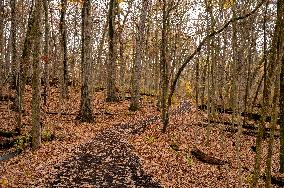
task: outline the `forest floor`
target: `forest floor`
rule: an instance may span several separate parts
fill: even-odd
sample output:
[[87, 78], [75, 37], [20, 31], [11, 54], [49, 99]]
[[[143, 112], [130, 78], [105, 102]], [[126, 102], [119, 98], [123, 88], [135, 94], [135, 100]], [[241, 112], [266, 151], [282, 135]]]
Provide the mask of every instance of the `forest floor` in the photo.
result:
[[[104, 92], [96, 92], [93, 102], [95, 117], [95, 124], [81, 123], [74, 119], [79, 109], [80, 96], [78, 91], [72, 91], [69, 99], [64, 101], [61, 111], [68, 115], [59, 115], [52, 112], [58, 112], [59, 102], [59, 91], [53, 88], [50, 94], [47, 107], [43, 107], [42, 116], [43, 130], [49, 130], [56, 135], [52, 141], [43, 142], [41, 148], [35, 151], [27, 148], [20, 154], [8, 160], [0, 161], [0, 187], [166, 187], [189, 188], [218, 187], [236, 187], [239, 178], [236, 154], [236, 133], [224, 132], [226, 125], [212, 124], [210, 130], [210, 145], [206, 146], [206, 114], [197, 111], [188, 103], [183, 103], [179, 110], [173, 111], [168, 129], [165, 134], [160, 132], [161, 124], [154, 97], [143, 96], [141, 110], [137, 112], [128, 112], [129, 100], [116, 103], [105, 103]], [[248, 187], [252, 179], [255, 153], [251, 148], [255, 143], [255, 136], [242, 135], [240, 155], [242, 179], [243, 187]], [[9, 131], [15, 129], [15, 113], [9, 109], [11, 102], [0, 101], [1, 116], [0, 120], [1, 130]], [[210, 156], [212, 156], [225, 162], [220, 165], [215, 165], [204, 163], [192, 155], [191, 151], [197, 148]], [[31, 89], [27, 87], [25, 115], [23, 119], [24, 127], [23, 132], [27, 133], [31, 130], [30, 121], [31, 108], [30, 110]], [[274, 177], [282, 177], [278, 174], [279, 138], [275, 138], [272, 169]], [[263, 145], [262, 175], [264, 173], [268, 138]], [[10, 152], [15, 149], [0, 150], [0, 156]], [[261, 177], [259, 186], [264, 187], [264, 182]], [[225, 115], [221, 118], [230, 118]]]

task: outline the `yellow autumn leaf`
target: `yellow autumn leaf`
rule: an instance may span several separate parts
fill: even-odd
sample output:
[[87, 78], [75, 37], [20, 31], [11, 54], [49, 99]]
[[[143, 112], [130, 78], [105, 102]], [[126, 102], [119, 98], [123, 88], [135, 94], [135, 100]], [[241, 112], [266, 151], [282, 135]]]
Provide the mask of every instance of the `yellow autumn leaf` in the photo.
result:
[[69, 0], [68, 2], [72, 4], [76, 4], [83, 5], [84, 1], [85, 0]]
[[117, 0], [115, 1], [119, 4], [124, 2], [124, 0]]
[[189, 81], [185, 83], [185, 91], [187, 96], [190, 96], [192, 92], [192, 88], [190, 82]]
[[0, 183], [1, 187], [6, 187], [8, 184], [8, 180], [4, 178], [2, 178], [1, 180], [0, 178]]
[[176, 105], [177, 103], [177, 98], [174, 94], [172, 97], [172, 105]]
[[224, 0], [224, 5], [223, 5], [225, 9], [231, 8], [235, 3], [235, 0]]
[[60, 4], [59, 4], [55, 6], [57, 7], [56, 8], [61, 11], [63, 8], [64, 7]]
[[218, 0], [207, 0], [208, 7], [209, 5], [210, 7], [213, 6], [218, 5]]

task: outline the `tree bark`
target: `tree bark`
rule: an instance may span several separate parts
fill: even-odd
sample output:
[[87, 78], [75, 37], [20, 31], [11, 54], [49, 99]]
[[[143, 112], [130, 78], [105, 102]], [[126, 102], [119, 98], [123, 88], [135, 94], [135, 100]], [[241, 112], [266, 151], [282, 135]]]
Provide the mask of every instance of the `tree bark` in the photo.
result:
[[145, 33], [146, 29], [145, 28], [146, 18], [148, 10], [148, 0], [143, 0], [143, 4], [142, 6], [139, 24], [138, 28], [138, 32], [136, 36], [135, 56], [134, 59], [132, 72], [131, 85], [131, 103], [129, 109], [133, 111], [135, 111], [139, 109], [140, 108], [139, 104], [140, 96], [140, 89], [141, 85], [140, 80], [142, 67], [143, 51], [144, 47]]
[[49, 86], [49, 31], [50, 33], [49, 24], [49, 10], [48, 8], [49, 4], [48, 0], [44, 0], [44, 10], [45, 16], [44, 20], [45, 24], [45, 36], [44, 53], [44, 88], [43, 94], [45, 95], [43, 97], [44, 105], [47, 105], [48, 90]]
[[35, 0], [34, 24], [33, 33], [34, 40], [33, 57], [33, 61], [32, 68], [33, 66], [32, 87], [32, 147], [34, 150], [40, 147], [41, 143], [41, 135], [40, 114], [40, 65], [41, 43], [41, 24], [42, 4], [42, 0]]
[[[271, 181], [271, 173], [272, 161], [273, 149], [274, 141], [274, 137], [277, 121], [277, 108], [278, 104], [277, 102], [279, 99], [279, 85], [280, 79], [279, 75], [277, 75], [275, 83], [273, 100], [272, 107], [272, 118], [270, 126], [270, 135], [268, 143], [268, 152], [266, 162], [266, 177], [265, 175], [266, 181], [266, 188], [272, 188]], [[282, 59], [282, 61], [284, 61], [283, 56]]]
[[284, 22], [284, 2], [280, 0], [278, 1], [277, 2], [277, 14], [279, 30], [278, 49], [278, 58], [281, 59], [281, 65], [280, 84], [280, 130], [280, 172], [283, 173], [284, 173], [284, 54], [283, 56], [284, 48], [284, 30], [283, 26]]
[[[261, 122], [258, 129], [258, 132], [256, 140], [256, 153], [255, 160], [254, 173], [252, 185], [254, 187], [258, 187], [258, 181], [260, 172], [260, 168], [262, 153], [262, 145], [263, 139], [265, 118], [263, 116], [261, 119]], [[264, 37], [264, 79], [263, 98], [262, 116], [268, 115], [264, 112], [269, 109], [267, 109], [269, 103], [268, 86], [267, 88], [268, 83], [267, 81], [268, 77], [267, 70], [268, 65], [267, 60], [266, 41], [266, 34]], [[264, 33], [266, 29], [265, 25], [264, 24]]]
[[97, 61], [98, 70], [100, 70], [100, 72], [98, 72], [97, 79], [97, 83], [98, 87], [105, 87], [105, 81], [104, 83], [103, 78], [105, 78], [105, 66], [104, 68], [102, 59], [104, 44], [106, 36], [105, 38], [105, 36], [107, 32], [108, 24], [108, 22], [109, 24], [108, 19], [104, 25], [102, 33], [102, 36], [99, 43], [97, 50], [97, 59], [96, 63]]
[[81, 55], [82, 55], [81, 59], [82, 79], [81, 98], [81, 102], [79, 115], [77, 119], [79, 119], [83, 122], [86, 122], [91, 123], [94, 121], [94, 117], [92, 109], [92, 104], [90, 94], [91, 69], [92, 65], [92, 55], [91, 48], [92, 50], [91, 37], [91, 1], [89, 0], [85, 0], [83, 4], [82, 13], [82, 50]]
[[160, 66], [162, 87], [161, 98], [161, 104], [162, 116], [161, 118], [163, 123], [163, 127], [162, 132], [165, 133], [169, 120], [169, 108], [167, 105], [167, 99], [169, 86], [168, 69], [168, 64], [166, 56], [167, 50], [167, 34], [168, 18], [167, 5], [167, 1], [165, 0], [163, 0], [162, 11], [163, 11], [162, 24], [162, 36], [161, 40], [160, 59]]
[[[0, 83], [1, 85], [4, 81], [5, 76], [4, 75], [4, 71], [5, 73], [4, 68], [4, 0], [0, 0]], [[2, 95], [2, 88], [1, 86], [0, 95]]]
[[116, 78], [116, 60], [117, 56], [115, 44], [115, 28], [114, 23], [115, 17], [116, 1], [114, 0], [110, 0], [109, 7], [108, 19], [109, 21], [109, 33], [108, 31], [109, 37], [109, 59], [107, 69], [107, 96], [106, 101], [109, 102], [113, 102], [118, 101], [118, 98], [115, 90]]
[[29, 58], [30, 58], [32, 54], [30, 53], [32, 52], [31, 48], [33, 41], [34, 29], [34, 20], [33, 5], [31, 5], [29, 16], [28, 24], [24, 42], [23, 51], [22, 50], [21, 60], [20, 64], [17, 79], [18, 77], [16, 92], [16, 103], [18, 110], [18, 112], [16, 116], [17, 128], [16, 128], [19, 133], [21, 132], [22, 112], [23, 107], [24, 108], [24, 102], [25, 87], [27, 79], [28, 69], [30, 63]]
[[66, 19], [66, 14], [67, 4], [67, 0], [61, 0], [61, 10], [60, 25], [61, 43], [61, 47], [62, 51], [61, 52], [63, 63], [63, 72], [62, 89], [62, 96], [63, 98], [67, 98], [68, 96], [68, 84], [67, 86], [68, 79], [68, 75], [67, 58], [67, 36]]
[[17, 89], [17, 63], [18, 65], [17, 56], [17, 22], [16, 5], [16, 0], [12, 0], [10, 1], [11, 7], [11, 28], [10, 32], [11, 38], [11, 48], [12, 48], [11, 52], [11, 56], [12, 80], [13, 87], [16, 87]]
[[284, 55], [282, 55], [281, 64], [280, 82], [280, 96], [279, 100], [280, 106], [280, 140], [280, 162], [279, 160], [280, 166], [280, 172], [283, 173], [284, 173]]

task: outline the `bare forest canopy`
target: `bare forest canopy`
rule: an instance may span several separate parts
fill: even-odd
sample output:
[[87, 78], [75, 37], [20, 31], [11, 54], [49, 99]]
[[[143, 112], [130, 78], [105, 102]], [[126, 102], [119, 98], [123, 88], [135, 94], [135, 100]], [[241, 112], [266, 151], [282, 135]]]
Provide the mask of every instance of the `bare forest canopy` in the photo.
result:
[[[167, 35], [166, 57], [169, 80], [173, 80], [174, 76], [189, 54], [195, 50], [204, 37], [211, 32], [219, 29], [231, 19], [234, 11], [236, 17], [245, 15], [253, 10], [259, 2], [255, 1], [248, 1], [236, 2], [231, 0], [209, 1], [178, 0], [169, 2], [166, 7], [167, 11], [166, 35]], [[81, 11], [84, 1], [68, 0], [64, 5], [59, 1], [48, 1], [48, 15], [49, 35], [48, 39], [42, 37], [42, 47], [45, 40], [48, 40], [49, 48], [48, 54], [42, 53], [42, 64], [48, 63], [50, 79], [59, 79], [61, 67], [65, 58], [67, 62], [66, 67], [68, 80], [77, 83], [81, 83], [81, 45], [82, 41], [81, 28], [82, 20]], [[233, 61], [232, 25], [229, 25], [223, 33], [217, 35], [205, 44], [192, 62], [190, 62], [183, 72], [179, 84], [179, 88], [187, 84], [192, 89], [196, 89], [194, 83], [198, 82], [198, 89], [203, 104], [207, 100], [207, 88], [213, 86], [217, 88], [216, 93], [218, 105], [222, 100], [229, 101], [230, 95], [232, 74], [230, 69]], [[268, 6], [261, 6], [251, 17], [238, 21], [237, 46], [237, 69], [239, 73], [238, 81], [240, 94], [239, 98], [244, 99], [248, 71], [250, 72], [249, 87], [250, 91], [249, 102], [260, 103], [254, 100], [263, 72], [262, 62], [264, 51], [263, 45], [264, 41], [263, 22], [265, 12], [266, 31], [266, 49], [270, 48], [276, 16], [276, 1], [269, 1]], [[140, 1], [133, 0], [115, 1], [117, 7], [114, 14], [115, 44], [116, 81], [118, 87], [125, 86], [124, 90], [130, 89], [131, 73], [135, 56], [136, 36], [139, 29], [139, 21], [141, 17], [142, 5]], [[152, 0], [147, 10], [143, 47], [141, 78], [142, 90], [152, 93], [158, 93], [157, 88], [160, 79], [159, 70], [160, 53], [163, 23], [163, 10], [162, 1]], [[92, 73], [91, 87], [106, 87], [106, 79], [101, 79], [107, 75], [106, 67], [109, 60], [108, 43], [108, 1], [92, 1], [91, 6], [90, 25]], [[5, 68], [3, 72], [4, 79], [14, 71], [16, 62], [12, 62], [11, 31], [12, 21], [11, 17], [12, 11], [9, 1], [3, 1], [2, 47], [1, 54], [1, 59]], [[16, 32], [15, 36], [17, 56], [18, 63], [24, 47], [25, 32], [28, 26], [28, 20], [32, 6], [32, 1], [18, 1], [16, 5]], [[64, 27], [66, 38], [66, 58], [62, 55], [61, 38], [62, 12], [63, 8], [65, 12], [64, 19]], [[209, 76], [205, 74], [208, 68], [207, 63], [216, 62], [213, 72], [216, 85], [203, 81]], [[198, 81], [195, 77], [196, 63], [199, 67]], [[44, 22], [42, 22], [41, 36], [45, 35]], [[209, 44], [214, 50], [214, 58], [211, 51]], [[240, 105], [244, 109], [243, 99]], [[29, 76], [33, 69], [29, 69]], [[185, 87], [180, 91], [184, 93]], [[42, 20], [44, 19], [42, 11]]]

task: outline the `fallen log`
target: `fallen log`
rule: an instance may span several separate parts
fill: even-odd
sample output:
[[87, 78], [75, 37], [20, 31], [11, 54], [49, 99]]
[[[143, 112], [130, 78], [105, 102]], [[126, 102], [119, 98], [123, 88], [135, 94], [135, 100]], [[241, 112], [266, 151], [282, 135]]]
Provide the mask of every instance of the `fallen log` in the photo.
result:
[[4, 131], [0, 130], [0, 136], [2, 137], [6, 137], [7, 138], [11, 137], [16, 133], [9, 131]]
[[[242, 134], [250, 136], [254, 136], [255, 138], [256, 134], [257, 136], [258, 130], [244, 130], [243, 129]], [[226, 127], [224, 131], [226, 132], [230, 132], [234, 134], [237, 133], [238, 129], [236, 128], [230, 127]], [[270, 136], [270, 131], [265, 131], [263, 137], [263, 139], [269, 138]], [[280, 135], [278, 134], [274, 134], [275, 139], [276, 138], [279, 138]]]
[[[280, 187], [284, 187], [284, 179], [279, 177], [272, 176], [271, 179], [271, 184], [276, 185]], [[266, 175], [263, 175], [262, 177], [265, 181], [266, 179]]]
[[[256, 125], [252, 124], [245, 124], [241, 126], [243, 127], [241, 128], [246, 129], [241, 132], [244, 134], [250, 136], [255, 136], [257, 135], [258, 127]], [[211, 120], [210, 123], [220, 124], [227, 125], [227, 126], [224, 131], [234, 133], [238, 132], [237, 131], [238, 124], [234, 124], [230, 122], [224, 121], [225, 122]], [[262, 138], [269, 138], [270, 133], [271, 129], [272, 128], [264, 128], [264, 137]], [[279, 133], [277, 132], [281, 131], [279, 129], [275, 129], [276, 135], [275, 133], [275, 138], [279, 137]], [[199, 126], [206, 127], [206, 125], [196, 124]], [[207, 119], [206, 122], [208, 122]]]
[[15, 142], [14, 140], [6, 139], [0, 142], [0, 149], [8, 149], [13, 147]]
[[[75, 113], [68, 113], [62, 112], [61, 115], [71, 115], [69, 116], [74, 115], [78, 115]], [[46, 114], [52, 115], [56, 115], [60, 113], [58, 112], [46, 112]]]
[[14, 136], [18, 136], [19, 135], [19, 131], [14, 130], [16, 131], [6, 131], [0, 130], [0, 136], [3, 137], [9, 138]]
[[7, 95], [3, 95], [5, 96], [0, 96], [0, 101], [14, 101], [15, 99], [15, 97]]
[[[262, 115], [257, 113], [243, 112], [242, 112], [239, 114], [243, 117], [247, 117], [248, 119], [249, 120], [260, 121], [262, 117]], [[227, 114], [233, 114], [233, 110], [231, 108], [225, 109], [223, 107], [217, 106], [215, 108], [215, 112], [222, 114], [224, 113]], [[208, 109], [207, 105], [203, 104], [204, 105], [200, 105], [199, 104], [198, 109], [202, 111], [206, 111]], [[271, 116], [267, 116], [266, 118], [265, 116], [265, 122], [269, 122], [270, 124], [271, 120]], [[279, 117], [277, 120], [277, 124], [279, 124]], [[211, 111], [211, 108], [210, 109]]]
[[207, 154], [196, 148], [195, 148], [191, 150], [191, 154], [199, 160], [205, 163], [215, 165], [223, 165], [228, 164], [228, 162], [214, 157]]
[[[251, 123], [245, 123], [247, 124], [242, 124], [242, 128], [252, 130], [257, 130], [258, 128], [255, 124]], [[234, 124], [231, 122], [225, 121], [221, 122], [223, 121], [217, 121], [211, 120], [210, 123], [221, 124], [226, 125], [230, 125], [236, 127], [238, 127], [238, 124], [234, 123]], [[269, 132], [271, 129], [269, 128], [265, 128], [265, 131]], [[275, 129], [275, 131], [279, 131], [279, 129]], [[205, 121], [208, 122], [208, 120]]]
[[22, 152], [21, 150], [17, 150], [15, 151], [14, 151], [5, 155], [1, 156], [0, 157], [0, 161], [3, 161], [8, 160], [18, 155]]
[[[142, 92], [140, 92], [140, 96], [144, 96], [155, 97], [156, 95], [152, 93]], [[131, 94], [131, 92], [129, 91], [124, 92], [127, 94]]]

